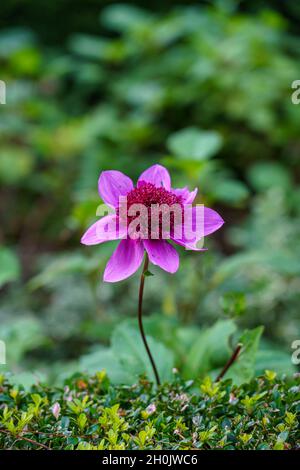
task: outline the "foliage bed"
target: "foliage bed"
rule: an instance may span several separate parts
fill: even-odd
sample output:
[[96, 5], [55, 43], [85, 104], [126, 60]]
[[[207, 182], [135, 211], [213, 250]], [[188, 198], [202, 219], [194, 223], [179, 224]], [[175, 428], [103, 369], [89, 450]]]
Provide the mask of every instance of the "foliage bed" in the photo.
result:
[[64, 388], [52, 388], [38, 384], [29, 392], [11, 385], [7, 378], [2, 375], [0, 394], [1, 407], [0, 448], [13, 449], [76, 449], [80, 450], [129, 449], [270, 449], [282, 450], [299, 448], [299, 429], [297, 416], [300, 410], [300, 378], [298, 373], [292, 378], [277, 378], [275, 373], [270, 371], [246, 384], [236, 387], [228, 379], [215, 384], [208, 376], [202, 382], [192, 381], [183, 382], [178, 376], [172, 384], [165, 384], [157, 391], [149, 381], [142, 379], [133, 386], [120, 385], [112, 387], [104, 370], [91, 377], [78, 375], [67, 381]]

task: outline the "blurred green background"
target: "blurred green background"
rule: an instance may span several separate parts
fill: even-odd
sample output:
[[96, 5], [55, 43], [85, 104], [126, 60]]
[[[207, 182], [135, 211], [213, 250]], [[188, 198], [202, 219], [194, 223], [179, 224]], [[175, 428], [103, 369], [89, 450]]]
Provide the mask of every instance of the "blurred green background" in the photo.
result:
[[131, 382], [133, 375], [149, 369], [136, 329], [138, 275], [124, 282], [111, 285], [102, 283], [102, 271], [114, 247], [114, 243], [93, 247], [80, 246], [80, 236], [95, 219], [98, 203], [97, 180], [101, 170], [118, 169], [136, 179], [145, 168], [156, 162], [166, 165], [171, 172], [174, 186], [200, 187], [198, 201], [219, 210], [227, 224], [205, 242], [210, 251], [203, 254], [181, 251], [181, 269], [173, 276], [153, 268], [154, 277], [147, 279], [145, 299], [146, 326], [162, 375], [167, 378], [175, 365], [186, 378], [194, 378], [209, 372], [213, 374], [223, 365], [239, 338], [243, 339], [246, 351], [231, 375], [240, 382], [265, 369], [291, 373], [291, 342], [300, 338], [299, 302], [300, 298], [300, 248], [299, 129], [300, 107], [291, 103], [291, 83], [300, 77], [300, 5], [293, 1], [264, 1], [156, 2], [137, 1], [125, 4], [100, 0], [39, 2], [32, 0], [7, 0], [0, 13], [0, 77], [7, 85], [7, 105], [0, 105], [0, 171], [1, 193], [0, 260], [0, 339], [7, 343], [7, 365], [0, 368], [13, 373], [16, 381], [28, 384], [39, 376], [53, 384], [74, 371], [106, 369], [114, 382]]

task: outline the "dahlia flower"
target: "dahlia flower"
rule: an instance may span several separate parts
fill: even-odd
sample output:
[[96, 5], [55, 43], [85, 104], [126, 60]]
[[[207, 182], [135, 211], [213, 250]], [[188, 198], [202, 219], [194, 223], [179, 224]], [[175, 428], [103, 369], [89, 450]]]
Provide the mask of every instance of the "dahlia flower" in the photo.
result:
[[[94, 245], [113, 240], [121, 240], [106, 266], [103, 279], [107, 282], [117, 282], [127, 278], [136, 272], [142, 264], [145, 251], [151, 263], [170, 273], [175, 273], [179, 266], [179, 256], [174, 246], [179, 244], [189, 250], [200, 251], [204, 250], [203, 245], [199, 246], [204, 237], [218, 230], [224, 222], [221, 216], [215, 211], [202, 205], [191, 207], [197, 193], [197, 188], [190, 192], [187, 188], [172, 188], [170, 175], [167, 169], [160, 165], [156, 164], [144, 171], [140, 176], [135, 187], [130, 178], [118, 170], [104, 171], [100, 174], [98, 185], [100, 196], [104, 202], [114, 212], [105, 216], [93, 224], [82, 237], [81, 242], [86, 245]], [[166, 228], [163, 222], [164, 216], [170, 208], [170, 213], [166, 219], [170, 225]], [[175, 214], [174, 208], [178, 208], [179, 218]], [[154, 214], [159, 215], [154, 222]], [[124, 211], [123, 203], [127, 204]]]

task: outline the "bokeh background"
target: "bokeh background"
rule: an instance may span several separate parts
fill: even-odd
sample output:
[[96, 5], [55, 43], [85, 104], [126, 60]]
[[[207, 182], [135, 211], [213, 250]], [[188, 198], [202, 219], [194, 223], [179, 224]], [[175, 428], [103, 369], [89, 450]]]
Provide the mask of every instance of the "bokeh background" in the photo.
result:
[[174, 186], [200, 187], [198, 200], [219, 211], [227, 224], [205, 242], [210, 251], [204, 254], [181, 251], [181, 268], [173, 277], [153, 267], [153, 276], [147, 279], [145, 298], [146, 327], [161, 370], [167, 376], [174, 365], [185, 378], [194, 378], [221, 368], [241, 335], [246, 345], [246, 354], [238, 372], [244, 379], [267, 368], [291, 374], [291, 343], [300, 337], [300, 217], [299, 161], [300, 145], [300, 107], [291, 103], [291, 83], [300, 77], [300, 5], [293, 1], [174, 1], [117, 3], [97, 0], [40, 2], [32, 0], [8, 0], [0, 8], [0, 79], [7, 83], [7, 105], [0, 105], [0, 176], [1, 186], [0, 269], [1, 302], [0, 313], [0, 339], [6, 342], [7, 366], [0, 365], [0, 371], [11, 371], [15, 380], [26, 385], [39, 378], [55, 384], [73, 372], [105, 368], [114, 382], [130, 382], [134, 373], [144, 372], [148, 366], [136, 331], [137, 275], [121, 283], [111, 285], [102, 283], [103, 268], [114, 247], [114, 243], [93, 247], [80, 246], [80, 236], [95, 219], [98, 203], [97, 180], [101, 170], [118, 169], [136, 179], [145, 168], [156, 162], [166, 165], [172, 174]]

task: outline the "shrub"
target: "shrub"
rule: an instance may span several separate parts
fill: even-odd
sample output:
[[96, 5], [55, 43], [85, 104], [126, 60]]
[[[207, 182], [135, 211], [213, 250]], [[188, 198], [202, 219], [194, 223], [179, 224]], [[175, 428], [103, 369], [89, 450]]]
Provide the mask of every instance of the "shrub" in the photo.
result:
[[92, 376], [75, 376], [66, 382], [64, 388], [51, 388], [38, 384], [29, 391], [13, 386], [5, 376], [1, 377], [1, 389], [0, 448], [37, 449], [42, 448], [78, 450], [172, 449], [176, 450], [193, 449], [275, 449], [279, 450], [299, 448], [299, 431], [297, 415], [300, 409], [300, 374], [295, 374], [293, 379], [277, 378], [275, 373], [270, 371], [246, 384], [235, 387], [229, 379], [215, 384], [208, 376], [202, 382], [192, 381], [185, 382], [178, 378], [171, 385], [167, 384], [156, 390], [150, 382], [142, 378], [133, 386], [120, 385], [112, 387], [104, 371]]

